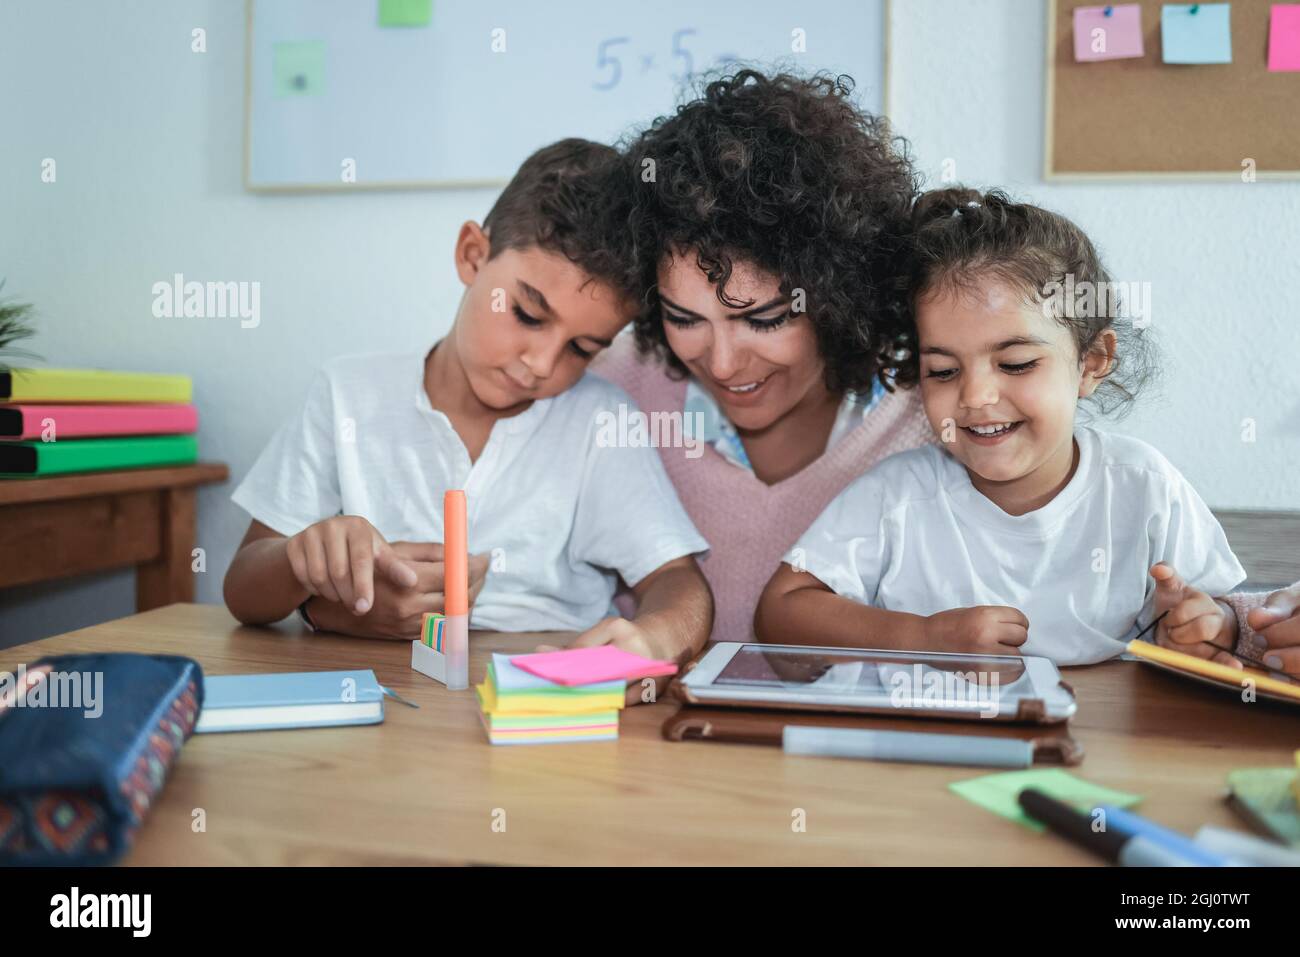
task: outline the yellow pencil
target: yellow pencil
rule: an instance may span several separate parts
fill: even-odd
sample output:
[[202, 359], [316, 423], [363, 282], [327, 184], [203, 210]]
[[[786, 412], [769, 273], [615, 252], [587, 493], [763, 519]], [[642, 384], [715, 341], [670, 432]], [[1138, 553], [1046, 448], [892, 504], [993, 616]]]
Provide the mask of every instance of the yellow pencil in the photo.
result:
[[1171, 666], [1177, 669], [1218, 680], [1238, 687], [1248, 680], [1252, 681], [1257, 689], [1300, 700], [1300, 686], [1267, 675], [1250, 668], [1238, 669], [1140, 640], [1134, 640], [1129, 643], [1126, 650], [1135, 656]]

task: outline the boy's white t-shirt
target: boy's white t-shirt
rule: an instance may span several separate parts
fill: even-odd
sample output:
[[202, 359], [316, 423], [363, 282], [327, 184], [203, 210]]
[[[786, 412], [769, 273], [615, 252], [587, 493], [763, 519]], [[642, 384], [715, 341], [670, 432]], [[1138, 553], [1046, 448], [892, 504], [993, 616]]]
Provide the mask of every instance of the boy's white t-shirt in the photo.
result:
[[1246, 577], [1219, 524], [1198, 494], [1157, 450], [1137, 439], [1079, 426], [1074, 434], [1080, 454], [1075, 474], [1056, 498], [1040, 509], [1017, 517], [1008, 514], [974, 488], [964, 467], [941, 447], [931, 445], [890, 457], [857, 479], [836, 497], [782, 560], [815, 576], [838, 594], [885, 609], [928, 616], [944, 610], [985, 605], [1015, 606], [1027, 616], [1030, 628], [1021, 654], [1049, 657], [1060, 665], [1088, 664], [1116, 656], [1150, 619], [1155, 586], [1148, 569], [1158, 561], [1169, 562], [1188, 584], [1212, 596], [1226, 595]]
[[561, 395], [534, 403], [521, 414], [496, 422], [478, 460], [472, 464], [465, 446], [444, 414], [432, 408], [423, 385], [425, 353], [344, 357], [328, 362], [312, 386], [302, 412], [278, 431], [231, 497], [255, 519], [288, 537], [323, 519], [341, 514], [365, 517], [387, 541], [443, 542], [443, 492], [462, 487], [467, 495], [469, 552], [491, 554], [490, 571], [471, 611], [471, 627], [504, 631], [583, 630], [616, 611], [611, 604], [619, 576], [632, 586], [670, 560], [706, 551], [708, 547], [684, 510], [654, 447], [603, 447], [595, 441], [599, 413], [634, 403], [621, 388], [589, 374]]

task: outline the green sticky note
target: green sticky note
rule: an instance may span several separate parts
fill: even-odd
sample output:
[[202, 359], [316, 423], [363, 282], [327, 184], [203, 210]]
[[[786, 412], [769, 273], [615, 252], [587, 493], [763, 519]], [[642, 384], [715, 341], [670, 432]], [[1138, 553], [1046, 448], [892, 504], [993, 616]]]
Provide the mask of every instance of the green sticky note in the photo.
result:
[[276, 97], [295, 96], [318, 96], [323, 94], [325, 77], [325, 45], [323, 41], [276, 42], [273, 47], [273, 68], [274, 88]]
[[1098, 805], [1131, 806], [1143, 800], [1139, 796], [1107, 788], [1079, 778], [1061, 768], [1046, 768], [993, 774], [949, 784], [950, 790], [969, 801], [994, 813], [1040, 832], [1046, 827], [1023, 813], [1018, 802], [1019, 793], [1026, 788], [1035, 788], [1086, 813]]
[[378, 23], [379, 27], [426, 27], [430, 25], [432, 13], [433, 0], [379, 0]]

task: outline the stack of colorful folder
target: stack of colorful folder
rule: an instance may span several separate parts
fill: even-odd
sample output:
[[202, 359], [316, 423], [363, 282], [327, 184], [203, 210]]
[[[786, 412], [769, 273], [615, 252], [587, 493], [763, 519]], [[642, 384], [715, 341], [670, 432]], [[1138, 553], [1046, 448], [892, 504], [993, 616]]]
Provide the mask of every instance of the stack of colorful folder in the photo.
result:
[[581, 685], [565, 685], [528, 673], [511, 662], [510, 655], [494, 654], [484, 682], [476, 687], [485, 727], [492, 744], [531, 744], [617, 740], [619, 712], [624, 705], [626, 681], [619, 679]]
[[192, 383], [188, 376], [178, 375], [61, 369], [13, 369], [0, 371], [0, 478], [26, 477], [114, 469], [153, 467], [194, 463], [197, 459], [197, 411], [191, 403]]

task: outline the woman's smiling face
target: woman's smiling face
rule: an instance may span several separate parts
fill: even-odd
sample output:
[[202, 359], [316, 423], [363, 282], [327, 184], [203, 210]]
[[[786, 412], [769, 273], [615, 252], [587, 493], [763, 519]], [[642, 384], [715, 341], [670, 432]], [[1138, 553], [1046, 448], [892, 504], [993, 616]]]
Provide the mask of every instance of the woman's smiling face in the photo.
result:
[[726, 288], [727, 299], [742, 304], [732, 308], [719, 301], [716, 288], [696, 263], [694, 254], [675, 253], [661, 261], [657, 276], [664, 331], [669, 347], [714, 398], [733, 425], [741, 431], [761, 431], [786, 415], [813, 391], [824, 387], [825, 363], [820, 356], [811, 322], [806, 313], [791, 313], [791, 299], [781, 292], [779, 279], [743, 262], [736, 262]]

